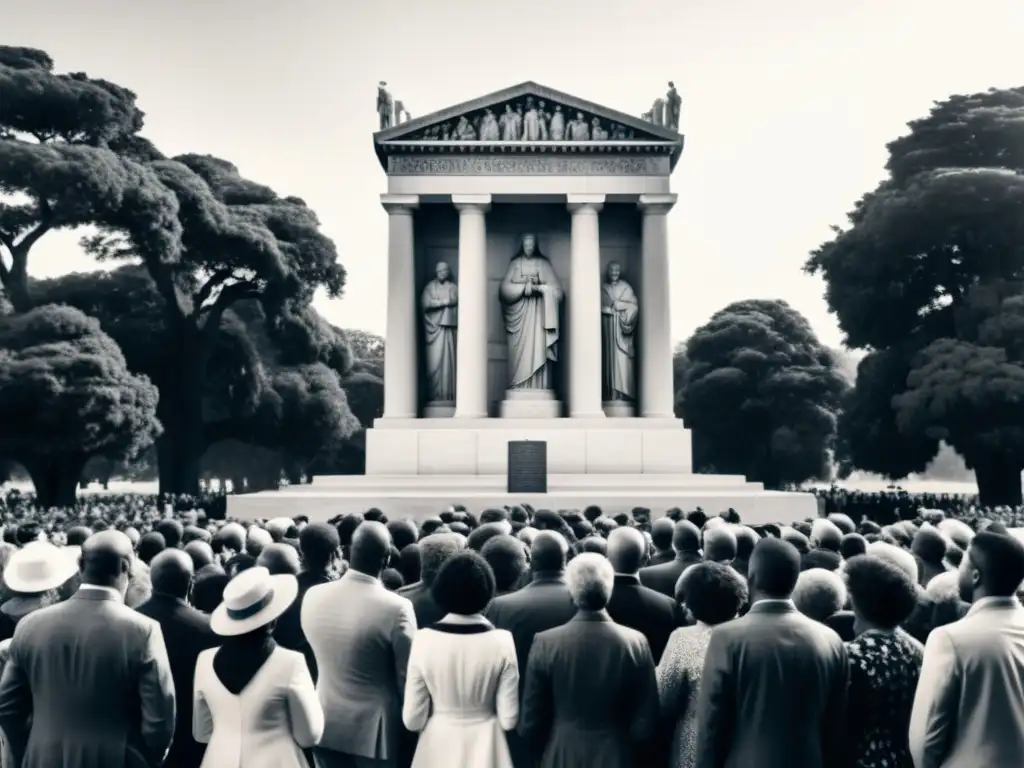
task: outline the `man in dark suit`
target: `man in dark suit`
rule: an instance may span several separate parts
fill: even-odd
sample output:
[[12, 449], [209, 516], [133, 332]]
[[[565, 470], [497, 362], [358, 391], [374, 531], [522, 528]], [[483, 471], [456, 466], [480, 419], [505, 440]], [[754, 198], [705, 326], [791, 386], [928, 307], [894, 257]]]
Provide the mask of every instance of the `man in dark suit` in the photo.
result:
[[655, 663], [659, 661], [672, 631], [683, 624], [683, 613], [675, 600], [641, 584], [638, 574], [646, 549], [646, 542], [642, 533], [634, 528], [622, 527], [613, 530], [608, 539], [607, 556], [615, 572], [615, 587], [606, 609], [613, 621], [621, 625], [638, 630], [647, 638]]
[[654, 550], [649, 562], [649, 566], [655, 566], [671, 562], [675, 556], [673, 543], [674, 521], [667, 517], [657, 518], [651, 525], [650, 535]]
[[209, 617], [187, 604], [194, 576], [192, 559], [181, 549], [168, 549], [156, 555], [150, 563], [150, 575], [153, 591], [151, 598], [136, 609], [140, 614], [152, 618], [160, 625], [166, 645], [177, 701], [177, 716], [174, 737], [166, 761], [168, 765], [184, 768], [198, 768], [202, 761], [206, 746], [192, 739], [193, 687], [197, 657], [202, 651], [220, 645], [220, 639], [211, 631]]
[[[520, 678], [520, 691], [525, 683], [525, 672], [531, 648], [537, 633], [563, 625], [577, 613], [565, 579], [565, 572], [568, 543], [559, 533], [552, 531], [540, 531], [535, 536], [530, 551], [531, 581], [520, 590], [493, 599], [486, 612], [486, 616], [496, 628], [508, 630], [512, 635], [515, 645]], [[527, 745], [513, 733], [508, 733], [508, 743], [516, 768], [533, 768], [533, 759]]]
[[750, 560], [748, 582], [753, 604], [745, 617], [714, 627], [706, 655], [697, 707], [696, 768], [825, 768], [842, 764], [842, 729], [848, 685], [848, 661], [844, 644], [834, 631], [798, 613], [790, 598], [800, 573], [801, 557], [795, 547], [781, 539], [767, 538], [757, 544]]
[[[700, 530], [689, 520], [682, 520], [674, 524], [672, 534], [672, 547], [675, 553], [673, 560], [656, 565], [651, 565], [640, 569], [639, 576], [641, 584], [670, 598], [674, 598], [676, 584], [683, 571], [691, 565], [701, 562], [700, 545]], [[667, 518], [660, 518], [655, 521], [656, 525]]]
[[658, 717], [658, 697], [654, 663], [646, 640], [641, 633], [614, 623], [605, 608], [614, 588], [615, 574], [608, 560], [596, 553], [582, 553], [571, 561], [566, 572], [568, 587], [579, 612], [566, 624], [537, 634], [530, 652], [518, 732], [539, 760], [540, 768], [571, 768], [584, 765], [596, 768], [631, 768], [645, 763], [637, 762], [637, 751], [652, 734]]
[[164, 638], [158, 623], [123, 605], [134, 556], [130, 539], [119, 531], [108, 530], [92, 535], [81, 547], [82, 587], [69, 601], [33, 612], [19, 622], [0, 684], [0, 727], [8, 741], [15, 764], [23, 768], [94, 768], [98, 766], [153, 768], [161, 764], [171, 743], [175, 722], [174, 686]]
[[430, 534], [420, 540], [421, 581], [401, 588], [398, 593], [412, 603], [419, 629], [427, 627], [443, 619], [444, 613], [431, 596], [431, 586], [445, 561], [460, 550], [462, 545], [458, 536], [448, 533]]

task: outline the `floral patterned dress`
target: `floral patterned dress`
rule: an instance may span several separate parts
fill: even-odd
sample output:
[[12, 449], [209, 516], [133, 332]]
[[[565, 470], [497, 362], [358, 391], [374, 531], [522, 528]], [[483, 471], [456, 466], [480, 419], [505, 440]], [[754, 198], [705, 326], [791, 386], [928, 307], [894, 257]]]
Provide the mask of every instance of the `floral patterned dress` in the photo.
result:
[[657, 678], [660, 706], [663, 719], [676, 722], [672, 742], [670, 768], [691, 768], [695, 765], [697, 729], [696, 704], [698, 697], [703, 666], [713, 627], [699, 622], [695, 625], [677, 629], [672, 632], [657, 669]]
[[923, 656], [923, 645], [900, 629], [893, 633], [869, 629], [847, 644], [850, 667], [850, 682], [847, 724], [848, 730], [850, 765], [856, 768], [913, 768], [908, 743], [909, 721]]

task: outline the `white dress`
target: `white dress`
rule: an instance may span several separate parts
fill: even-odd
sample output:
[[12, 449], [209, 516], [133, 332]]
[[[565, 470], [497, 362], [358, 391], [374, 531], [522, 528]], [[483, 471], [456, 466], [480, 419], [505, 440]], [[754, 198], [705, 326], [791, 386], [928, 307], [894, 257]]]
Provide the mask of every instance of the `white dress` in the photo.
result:
[[403, 709], [403, 720], [407, 728], [421, 733], [411, 768], [452, 768], [457, 765], [478, 768], [513, 768], [505, 734], [516, 727], [519, 711], [519, 675], [513, 638], [508, 631], [496, 629], [481, 617], [463, 617], [450, 615], [432, 627], [417, 631], [410, 654]]
[[324, 731], [324, 716], [304, 656], [298, 652], [277, 647], [238, 696], [224, 687], [214, 670], [213, 663], [216, 648], [203, 651], [197, 659], [194, 690], [193, 738], [208, 745], [201, 768], [308, 768], [302, 750], [318, 743]]

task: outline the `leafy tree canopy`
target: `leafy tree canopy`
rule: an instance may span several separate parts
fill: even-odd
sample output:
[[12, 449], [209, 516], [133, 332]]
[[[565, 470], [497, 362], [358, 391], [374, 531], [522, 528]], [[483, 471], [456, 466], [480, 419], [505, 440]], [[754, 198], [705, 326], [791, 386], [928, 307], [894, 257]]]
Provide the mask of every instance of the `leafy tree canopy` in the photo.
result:
[[819, 342], [805, 318], [781, 300], [752, 300], [734, 303], [714, 315], [708, 323], [695, 331], [686, 345], [686, 375], [681, 387], [680, 412], [694, 434], [694, 451], [697, 468], [711, 466], [718, 472], [743, 474], [772, 488], [827, 476], [839, 405], [847, 386], [830, 351]]
[[156, 417], [157, 389], [144, 377], [131, 374], [116, 343], [101, 330], [99, 322], [70, 307], [44, 306], [28, 313], [0, 318], [0, 454], [26, 467], [44, 504], [73, 503], [76, 483], [86, 461], [95, 454], [116, 458], [135, 455], [153, 442], [161, 430]]

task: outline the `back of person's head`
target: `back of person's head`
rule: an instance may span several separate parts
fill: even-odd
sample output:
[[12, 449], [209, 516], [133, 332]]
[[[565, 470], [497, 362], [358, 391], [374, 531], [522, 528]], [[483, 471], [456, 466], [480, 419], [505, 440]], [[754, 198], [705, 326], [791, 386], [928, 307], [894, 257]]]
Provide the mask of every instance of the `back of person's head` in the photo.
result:
[[852, 606], [858, 619], [874, 627], [885, 629], [895, 629], [909, 618], [917, 606], [917, 581], [892, 560], [868, 554], [852, 558], [845, 564], [844, 575]]
[[240, 524], [232, 522], [226, 524], [216, 531], [212, 538], [211, 545], [215, 553], [219, 553], [227, 549], [234, 553], [238, 553], [243, 551], [245, 547], [246, 531]]
[[383, 586], [389, 591], [396, 592], [405, 585], [405, 581], [400, 571], [391, 567], [384, 569], [381, 573], [380, 579]]
[[839, 552], [843, 559], [846, 560], [856, 556], [865, 554], [867, 550], [867, 541], [863, 536], [855, 532], [851, 532], [843, 535], [840, 543]]
[[880, 557], [899, 567], [917, 583], [919, 577], [919, 568], [917, 560], [912, 553], [896, 545], [883, 541], [869, 542], [866, 554]]
[[570, 595], [575, 605], [582, 610], [598, 611], [605, 609], [611, 596], [615, 581], [615, 570], [610, 561], [600, 554], [585, 552], [572, 559], [566, 568], [566, 579]]
[[148, 564], [150, 564], [154, 557], [159, 553], [166, 549], [166, 543], [161, 533], [152, 531], [142, 535], [137, 546], [137, 552], [139, 559]]
[[21, 523], [17, 526], [15, 538], [15, 542], [19, 547], [40, 540], [43, 532], [41, 527], [38, 522], [32, 520]]
[[737, 540], [735, 535], [728, 525], [706, 527], [704, 534], [704, 559], [713, 562], [730, 562], [735, 559], [737, 552]]
[[939, 531], [950, 538], [960, 549], [965, 550], [969, 546], [970, 542], [974, 535], [974, 532], [968, 524], [961, 520], [952, 518], [942, 520], [938, 523], [937, 527]]
[[831, 521], [823, 518], [816, 518], [811, 525], [811, 539], [815, 546], [822, 549], [838, 552], [842, 537], [842, 530]]
[[478, 552], [482, 551], [483, 546], [492, 538], [506, 534], [508, 531], [502, 523], [493, 522], [480, 525], [479, 527], [469, 533], [468, 537], [467, 546], [471, 549]]
[[[91, 529], [85, 526], [74, 526], [67, 531], [67, 546], [81, 546], [92, 533]], [[141, 545], [141, 536], [139, 542]]]
[[739, 524], [730, 527], [736, 539], [736, 559], [747, 561], [760, 538], [760, 537], [754, 529], [748, 526]]
[[397, 568], [402, 575], [405, 584], [412, 584], [421, 580], [421, 551], [418, 543], [412, 543], [402, 549], [397, 564]]
[[696, 621], [712, 626], [730, 620], [736, 616], [749, 597], [746, 580], [729, 565], [710, 561], [702, 561], [687, 568], [678, 579], [675, 588], [675, 598], [680, 604], [684, 604]]
[[243, 571], [256, 566], [257, 559], [251, 555], [245, 552], [241, 552], [230, 557], [224, 564], [224, 571], [232, 578]]
[[843, 535], [855, 532], [857, 528], [851, 517], [843, 513], [831, 513], [826, 518], [837, 527]]
[[182, 545], [186, 545], [192, 541], [201, 541], [210, 542], [212, 537], [208, 531], [195, 525], [189, 525], [184, 528], [181, 541]]
[[791, 597], [798, 610], [806, 616], [819, 622], [823, 622], [834, 614], [843, 609], [846, 602], [847, 592], [843, 578], [835, 572], [822, 568], [812, 568], [800, 573]]
[[756, 593], [762, 598], [779, 599], [790, 598], [798, 580], [801, 565], [800, 554], [794, 546], [783, 539], [767, 538], [760, 540], [752, 552], [748, 568], [748, 581], [751, 592]]
[[915, 534], [912, 540], [911, 551], [925, 563], [935, 566], [941, 566], [946, 554], [947, 544], [939, 530], [931, 526], [922, 526]]
[[611, 531], [608, 537], [607, 557], [616, 573], [625, 574], [636, 574], [644, 562], [647, 551], [647, 543], [643, 535], [639, 530], [629, 527], [620, 527]]
[[653, 521], [651, 525], [651, 538], [655, 548], [659, 551], [667, 551], [672, 548], [674, 529], [674, 524], [672, 520], [666, 517], [662, 517]]
[[207, 542], [200, 540], [192, 540], [181, 549], [193, 560], [194, 569], [197, 570], [209, 564], [213, 563], [216, 559], [211, 547]]
[[325, 523], [312, 523], [303, 527], [299, 534], [299, 541], [302, 563], [307, 571], [318, 573], [326, 571], [339, 552], [340, 544], [340, 538], [335, 527]]
[[479, 518], [480, 524], [494, 523], [508, 521], [509, 517], [507, 510], [499, 508], [490, 508], [482, 511]]
[[495, 589], [500, 592], [506, 592], [515, 588], [527, 571], [528, 563], [526, 550], [522, 542], [510, 535], [503, 534], [489, 539], [482, 549], [480, 553], [491, 567], [495, 580]]
[[809, 551], [810, 547], [809, 541], [807, 537], [799, 531], [792, 527], [786, 526], [781, 529], [781, 540], [786, 542], [793, 546], [799, 554], [805, 554]]
[[341, 546], [348, 548], [351, 544], [354, 533], [364, 520], [363, 514], [355, 513], [345, 515], [337, 524], [336, 528], [339, 538]]
[[353, 535], [349, 558], [350, 566], [353, 570], [376, 577], [388, 566], [392, 547], [390, 535], [385, 524], [381, 522], [367, 519], [358, 527]]
[[176, 549], [170, 549], [156, 555], [150, 564], [150, 581], [154, 592], [160, 593], [182, 599], [186, 599], [189, 593], [196, 570], [192, 558], [182, 550]]
[[1008, 597], [1015, 596], [1024, 580], [1024, 545], [1013, 536], [994, 533], [987, 529], [974, 536], [966, 555], [966, 567], [961, 567], [961, 594], [966, 601], [977, 596]]
[[431, 587], [431, 594], [440, 608], [447, 613], [466, 616], [483, 612], [494, 595], [496, 588], [495, 579], [492, 569], [483, 556], [470, 549], [466, 549], [453, 554], [442, 566]]
[[415, 543], [418, 538], [418, 530], [414, 524], [407, 520], [393, 520], [387, 523], [387, 527], [392, 539], [394, 546], [400, 551], [410, 544]]
[[427, 587], [431, 586], [445, 561], [459, 552], [462, 547], [458, 538], [453, 534], [440, 533], [427, 536], [419, 540], [420, 554], [420, 568], [421, 580]]
[[113, 529], [96, 533], [88, 538], [81, 548], [80, 567], [83, 583], [116, 588], [123, 594], [127, 588], [134, 563], [134, 552], [129, 539], [122, 533]]
[[246, 540], [245, 551], [250, 555], [254, 557], [258, 557], [265, 547], [274, 543], [272, 536], [267, 530], [254, 525], [248, 530]]
[[162, 535], [168, 548], [178, 548], [181, 544], [183, 533], [183, 526], [178, 520], [171, 518], [165, 518], [157, 522], [154, 526], [154, 530]]
[[949, 601], [955, 600], [959, 603], [960, 599], [960, 595], [959, 584], [960, 576], [957, 571], [944, 571], [932, 577], [928, 582], [925, 588], [927, 594], [934, 602]]
[[283, 543], [274, 543], [265, 547], [257, 559], [256, 565], [264, 567], [273, 575], [298, 575], [300, 571], [300, 560], [298, 551], [291, 545]]
[[603, 556], [607, 556], [608, 546], [607, 540], [598, 535], [588, 537], [580, 542], [579, 546], [582, 552], [586, 552], [598, 554]]
[[191, 601], [193, 607], [205, 614], [212, 614], [222, 601], [224, 590], [231, 578], [227, 573], [215, 572], [207, 572], [204, 568], [204, 573], [198, 575], [192, 588]]
[[600, 506], [590, 505], [585, 508], [583, 512], [584, 518], [593, 524], [597, 519], [603, 516], [603, 512]]
[[568, 551], [568, 543], [562, 535], [554, 531], [539, 531], [534, 535], [530, 548], [530, 566], [532, 571], [536, 573], [545, 572], [562, 572], [566, 566]]
[[686, 519], [676, 522], [673, 527], [672, 540], [673, 549], [678, 553], [695, 553], [699, 551], [701, 538], [700, 531], [695, 524]]

